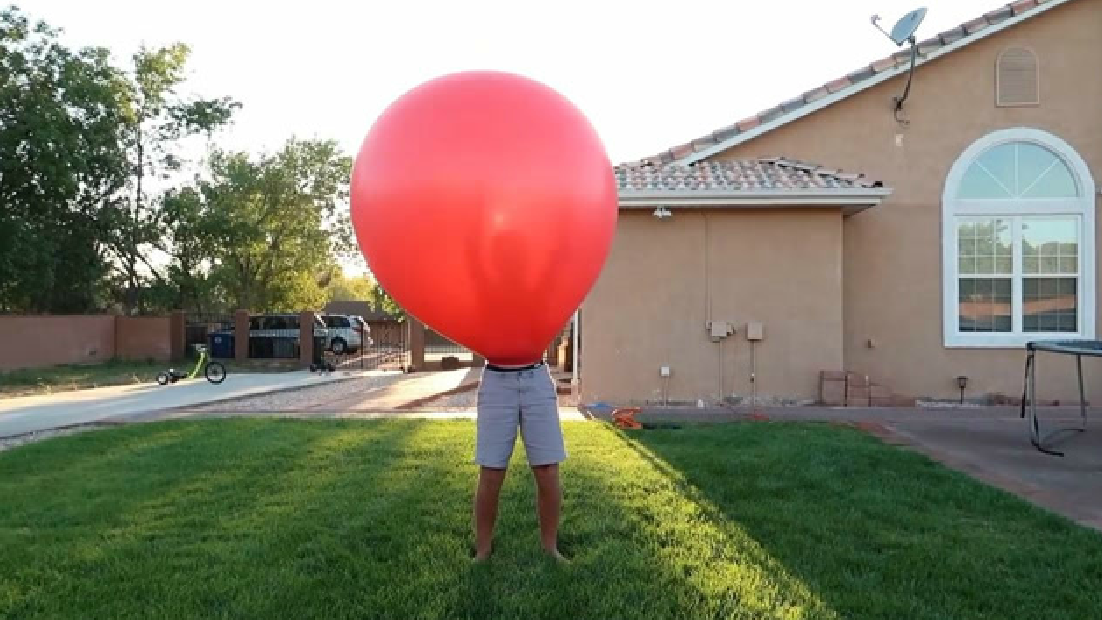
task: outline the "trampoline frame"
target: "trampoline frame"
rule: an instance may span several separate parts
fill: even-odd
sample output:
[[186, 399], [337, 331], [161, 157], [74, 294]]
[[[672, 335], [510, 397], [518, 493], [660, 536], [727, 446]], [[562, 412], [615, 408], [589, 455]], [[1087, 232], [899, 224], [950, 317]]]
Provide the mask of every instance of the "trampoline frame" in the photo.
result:
[[[1042, 453], [1063, 457], [1064, 453], [1052, 448], [1054, 436], [1068, 433], [1075, 434], [1087, 431], [1087, 413], [1082, 366], [1082, 357], [1102, 357], [1102, 341], [1090, 340], [1047, 340], [1026, 342], [1027, 354], [1025, 364], [1025, 372], [1020, 417], [1025, 418], [1028, 406], [1031, 444]], [[1036, 354], [1041, 351], [1075, 356], [1078, 382], [1080, 413], [1080, 425], [1073, 427], [1058, 428], [1042, 435], [1036, 405]]]

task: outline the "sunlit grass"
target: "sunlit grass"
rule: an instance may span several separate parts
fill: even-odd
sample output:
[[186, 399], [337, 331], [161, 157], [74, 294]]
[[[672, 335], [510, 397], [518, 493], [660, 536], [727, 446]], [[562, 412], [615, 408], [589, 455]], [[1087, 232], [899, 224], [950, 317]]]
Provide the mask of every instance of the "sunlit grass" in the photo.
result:
[[472, 423], [410, 420], [322, 421], [237, 419], [138, 425], [47, 440], [0, 454], [0, 618], [916, 618], [1099, 617], [1102, 613], [1102, 537], [855, 432], [822, 426], [748, 424], [625, 434], [595, 423], [565, 423], [570, 458], [564, 466], [563, 549], [574, 561], [563, 568], [545, 559], [538, 548], [532, 486], [520, 444], [503, 494], [495, 557], [486, 567], [470, 564], [470, 502], [475, 476]]
[[[0, 397], [41, 394], [116, 385], [125, 385], [154, 382], [158, 372], [165, 370], [170, 364], [147, 361], [131, 361], [113, 360], [104, 363], [82, 365], [76, 364], [14, 370], [0, 373]], [[189, 371], [194, 362], [189, 362], [187, 366]]]

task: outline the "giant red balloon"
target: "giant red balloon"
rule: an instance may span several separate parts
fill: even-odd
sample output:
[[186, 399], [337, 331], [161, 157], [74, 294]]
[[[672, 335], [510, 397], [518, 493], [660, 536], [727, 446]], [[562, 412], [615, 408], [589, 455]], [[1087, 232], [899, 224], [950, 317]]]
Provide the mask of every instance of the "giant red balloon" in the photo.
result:
[[520, 76], [496, 72], [467, 72], [445, 76], [420, 85], [394, 101], [370, 128], [356, 159], [351, 180], [351, 215], [357, 238], [371, 273], [399, 305], [439, 333], [498, 364], [523, 364], [536, 362], [594, 285], [610, 250], [617, 218], [617, 188], [610, 161], [595, 130], [576, 106], [546, 85]]

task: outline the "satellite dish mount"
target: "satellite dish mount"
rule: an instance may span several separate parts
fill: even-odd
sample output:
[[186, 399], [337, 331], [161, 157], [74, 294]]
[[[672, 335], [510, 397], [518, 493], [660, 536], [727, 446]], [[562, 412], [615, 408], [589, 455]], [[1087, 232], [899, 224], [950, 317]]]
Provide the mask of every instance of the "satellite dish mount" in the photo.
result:
[[895, 104], [895, 117], [898, 122], [906, 123], [899, 117], [904, 101], [908, 98], [917, 58], [918, 48], [915, 33], [925, 16], [927, 10], [924, 6], [908, 13], [898, 20], [890, 32], [884, 30], [879, 24], [880, 17], [874, 14], [871, 19], [873, 25], [882, 32], [898, 46], [910, 43], [911, 49], [911, 60], [907, 83], [903, 95], [892, 98]]

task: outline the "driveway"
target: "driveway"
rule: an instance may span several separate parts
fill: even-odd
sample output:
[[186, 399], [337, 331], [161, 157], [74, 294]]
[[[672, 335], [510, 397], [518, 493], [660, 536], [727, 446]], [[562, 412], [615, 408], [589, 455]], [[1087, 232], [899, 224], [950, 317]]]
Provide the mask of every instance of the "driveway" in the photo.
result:
[[326, 384], [357, 377], [398, 373], [365, 372], [320, 374], [305, 371], [277, 373], [230, 373], [221, 385], [211, 384], [204, 379], [184, 380], [173, 385], [163, 386], [148, 384], [107, 387], [54, 394], [13, 398], [0, 400], [0, 437], [16, 435], [61, 427], [127, 417], [163, 410], [208, 404], [220, 401]]

